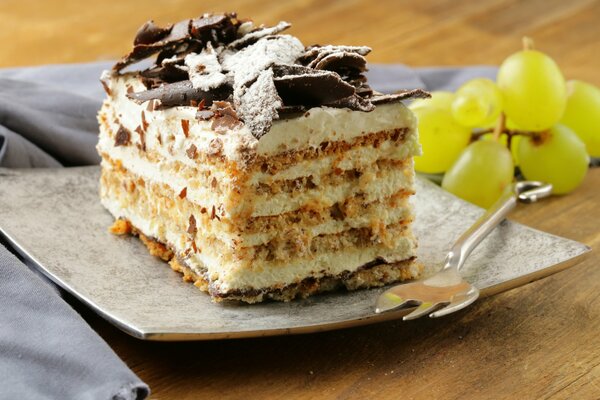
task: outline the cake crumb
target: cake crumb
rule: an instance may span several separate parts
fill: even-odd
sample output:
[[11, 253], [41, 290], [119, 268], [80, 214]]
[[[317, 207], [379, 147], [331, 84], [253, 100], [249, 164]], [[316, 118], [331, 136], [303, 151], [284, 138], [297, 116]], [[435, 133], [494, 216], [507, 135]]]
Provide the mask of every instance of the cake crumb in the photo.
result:
[[131, 234], [132, 230], [132, 227], [129, 221], [124, 219], [117, 219], [109, 229], [109, 232], [116, 235], [122, 235]]

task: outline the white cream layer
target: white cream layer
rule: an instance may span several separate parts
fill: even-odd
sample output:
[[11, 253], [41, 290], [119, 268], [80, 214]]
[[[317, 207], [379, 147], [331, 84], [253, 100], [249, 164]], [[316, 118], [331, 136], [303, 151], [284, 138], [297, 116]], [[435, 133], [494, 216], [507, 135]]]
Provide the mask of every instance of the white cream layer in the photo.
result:
[[[206, 269], [208, 277], [220, 292], [227, 292], [232, 290], [257, 289], [288, 285], [301, 282], [305, 278], [313, 276], [317, 278], [328, 275], [338, 275], [345, 271], [352, 272], [379, 257], [389, 262], [398, 262], [416, 255], [416, 242], [408, 229], [403, 236], [395, 238], [396, 247], [391, 249], [382, 246], [363, 248], [353, 248], [342, 251], [321, 253], [312, 258], [298, 258], [282, 263], [269, 262], [265, 263], [257, 263], [250, 268], [243, 267], [223, 261], [220, 255], [208, 248], [185, 259], [186, 263], [198, 274], [202, 274]], [[137, 228], [146, 236], [155, 238], [174, 247], [176, 253], [183, 254], [189, 245], [184, 235], [170, 231], [159, 221], [150, 221], [140, 216], [128, 209], [123, 208], [114, 200], [107, 198], [103, 198], [102, 203], [113, 215], [127, 218]]]

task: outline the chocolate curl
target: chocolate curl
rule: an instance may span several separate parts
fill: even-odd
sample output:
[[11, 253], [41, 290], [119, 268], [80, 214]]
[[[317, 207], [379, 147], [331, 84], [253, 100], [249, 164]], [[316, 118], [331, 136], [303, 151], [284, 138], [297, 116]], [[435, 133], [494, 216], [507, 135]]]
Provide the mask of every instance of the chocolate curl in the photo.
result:
[[250, 45], [262, 38], [271, 35], [275, 35], [291, 27], [290, 23], [284, 21], [280, 21], [276, 26], [272, 27], [260, 27], [246, 34], [240, 38], [234, 41], [228, 45], [228, 48], [233, 49], [240, 49]]
[[155, 25], [153, 21], [146, 22], [138, 31], [134, 40], [134, 49], [114, 65], [113, 70], [118, 72], [126, 66], [149, 57], [156, 53], [161, 52], [162, 56], [159, 60], [174, 54], [179, 46], [187, 43], [192, 50], [201, 50], [209, 41], [214, 43], [215, 47], [221, 44], [227, 44], [235, 39], [239, 22], [234, 22], [235, 14], [211, 15], [207, 14], [195, 19], [187, 19], [165, 28], [161, 28]]
[[151, 100], [159, 100], [162, 107], [179, 106], [189, 106], [193, 101], [198, 102], [204, 100], [206, 105], [210, 105], [214, 101], [227, 99], [231, 94], [231, 88], [227, 86], [222, 86], [214, 90], [208, 91], [204, 91], [193, 87], [190, 80], [166, 84], [157, 88], [145, 91], [132, 93], [127, 95], [131, 100], [141, 103]]
[[389, 103], [396, 102], [409, 99], [420, 98], [429, 98], [431, 97], [430, 93], [424, 90], [420, 89], [414, 89], [412, 90], [405, 90], [399, 91], [393, 94], [385, 94], [377, 93], [373, 95], [370, 99], [371, 103], [376, 105]]
[[274, 78], [275, 86], [285, 105], [306, 105], [304, 106], [327, 104], [346, 98], [355, 94], [355, 88], [341, 79], [339, 75], [333, 72], [312, 70], [312, 73], [301, 75], [287, 75], [280, 77]]

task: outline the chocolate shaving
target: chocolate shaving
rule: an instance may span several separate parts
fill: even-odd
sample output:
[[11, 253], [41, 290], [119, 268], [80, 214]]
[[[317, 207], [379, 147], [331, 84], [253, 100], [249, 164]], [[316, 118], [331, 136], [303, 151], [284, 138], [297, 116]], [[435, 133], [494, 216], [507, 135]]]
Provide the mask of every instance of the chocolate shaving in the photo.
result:
[[227, 47], [231, 49], [240, 49], [254, 43], [260, 39], [270, 35], [274, 35], [279, 33], [291, 27], [290, 23], [284, 21], [280, 21], [276, 26], [272, 27], [264, 27], [262, 26], [252, 31], [247, 33], [240, 38], [230, 43]]
[[364, 57], [372, 50], [368, 47], [364, 46], [339, 46], [329, 45], [327, 46], [313, 46], [307, 49], [303, 55], [298, 59], [301, 63], [313, 69], [323, 58], [335, 53], [354, 53]]
[[234, 22], [236, 15], [235, 13], [228, 13], [230, 14], [218, 15], [211, 15], [207, 14], [199, 18], [194, 19], [191, 21], [190, 32], [191, 37], [204, 43], [211, 41], [215, 45], [222, 43], [229, 43], [235, 39], [239, 22]]
[[180, 192], [178, 196], [181, 199], [185, 199], [187, 195], [187, 187], [184, 187]]
[[237, 119], [229, 115], [223, 115], [213, 119], [211, 126], [211, 129], [217, 133], [222, 134], [234, 129], [243, 126], [239, 119]]
[[164, 28], [157, 27], [151, 21], [144, 24], [140, 29], [134, 41], [134, 49], [114, 65], [113, 70], [119, 71], [128, 65], [160, 52], [164, 55], [158, 59], [159, 63], [163, 57], [176, 51], [177, 47], [184, 44], [189, 44], [185, 48], [196, 45], [196, 49], [201, 49], [204, 44], [211, 40], [215, 44], [232, 42], [235, 38], [238, 24], [233, 22], [234, 14], [214, 15], [208, 14], [195, 19], [179, 21], [170, 27]]
[[190, 121], [185, 119], [182, 119], [181, 122], [182, 130], [184, 134], [184, 135], [187, 139], [189, 136], [189, 125]]
[[146, 131], [149, 125], [145, 118], [145, 113], [143, 110], [141, 113], [141, 121], [142, 125], [141, 125], [143, 130]]
[[[304, 112], [314, 106], [328, 106], [368, 112], [374, 109], [375, 105], [417, 97], [428, 97], [427, 93], [420, 90], [406, 91], [390, 95], [373, 92], [363, 73], [367, 70], [366, 57], [371, 48], [352, 46], [313, 46], [306, 48], [296, 37], [279, 34], [291, 25], [285, 21], [271, 27], [261, 26], [253, 29], [253, 23], [237, 19], [236, 13], [224, 14], [205, 14], [198, 18], [184, 20], [163, 28], [150, 21], [143, 25], [136, 34], [133, 50], [114, 65], [112, 74], [117, 75], [126, 66], [156, 54], [155, 65], [138, 72], [137, 76], [147, 90], [126, 94], [129, 98], [138, 103], [148, 102], [147, 111], [178, 106], [198, 106], [196, 120], [211, 121], [211, 126], [216, 132], [225, 133], [244, 124], [257, 140], [271, 128], [273, 121], [284, 115], [289, 118], [291, 114]], [[106, 92], [110, 95], [110, 76], [105, 73], [101, 79]], [[189, 136], [189, 120], [181, 122], [184, 135]], [[186, 151], [193, 160], [197, 155], [197, 149], [193, 145]], [[216, 154], [222, 151], [221, 141], [210, 151]], [[142, 113], [141, 131], [146, 131], [148, 125]]]
[[319, 72], [303, 75], [288, 75], [274, 79], [275, 86], [285, 105], [303, 105], [308, 106], [334, 103], [336, 101], [346, 98], [355, 94], [355, 88], [351, 85], [343, 81], [336, 73], [328, 71], [317, 71]]
[[375, 109], [375, 107], [370, 100], [361, 97], [355, 93], [353, 95], [328, 103], [324, 104], [331, 107], [340, 108], [347, 108], [360, 111], [367, 112], [371, 111]]
[[189, 79], [188, 78], [188, 72], [179, 65], [174, 63], [168, 63], [161, 66], [154, 67], [141, 72], [140, 75], [144, 80], [145, 86], [148, 88], [153, 88], [158, 86], [164, 82], [170, 83]]
[[194, 160], [197, 156], [197, 149], [195, 145], [193, 144], [191, 144], [191, 145], [186, 151], [187, 156], [191, 159]]
[[166, 84], [158, 88], [140, 92], [133, 93], [126, 96], [139, 103], [142, 103], [149, 100], [160, 100], [162, 107], [166, 107], [186, 105], [190, 105], [190, 101], [199, 101], [204, 100], [205, 104], [209, 105], [216, 100], [223, 100], [231, 95], [231, 87], [223, 86], [217, 89], [209, 91], [205, 91], [193, 87], [191, 81], [187, 80], [174, 83]]
[[196, 114], [196, 119], [201, 120], [210, 120], [215, 114], [213, 111], [209, 110], [198, 110]]
[[418, 98], [429, 98], [431, 97], [430, 93], [424, 90], [420, 89], [414, 89], [410, 90], [400, 91], [396, 93], [392, 94], [376, 94], [370, 98], [371, 103], [376, 105], [389, 103], [396, 102], [409, 99]]
[[131, 142], [131, 132], [126, 128], [122, 125], [120, 125], [119, 128], [116, 133], [115, 138], [115, 146], [125, 146], [130, 144]]
[[107, 95], [110, 96], [111, 94], [111, 92], [109, 84], [110, 79], [110, 75], [109, 71], [105, 70], [101, 73], [100, 81]]
[[146, 151], [145, 135], [145, 131], [144, 130], [141, 126], [137, 126], [135, 130], [136, 133], [138, 133], [140, 139], [140, 143], [138, 144], [138, 148], [141, 150]]
[[218, 138], [214, 138], [209, 142], [208, 151], [207, 153], [210, 155], [217, 155], [221, 153], [223, 149], [223, 142]]
[[277, 110], [283, 105], [282, 100], [275, 85], [273, 77], [273, 72], [270, 68], [262, 72], [257, 79], [246, 91], [241, 97], [238, 109], [242, 118], [255, 137], [258, 138], [267, 133], [272, 125], [272, 121], [279, 117]]
[[363, 56], [356, 53], [348, 52], [335, 52], [323, 57], [315, 64], [314, 68], [318, 70], [323, 70], [337, 71], [346, 69], [349, 70], [366, 71], [366, 60]]
[[165, 28], [162, 28], [154, 24], [154, 20], [150, 20], [145, 23], [138, 31], [134, 39], [134, 45], [146, 45], [154, 43], [165, 37], [171, 30], [173, 26], [169, 26]]
[[187, 234], [188, 233], [192, 235], [195, 235], [197, 231], [196, 220], [192, 213], [189, 218], [189, 225], [187, 230]]

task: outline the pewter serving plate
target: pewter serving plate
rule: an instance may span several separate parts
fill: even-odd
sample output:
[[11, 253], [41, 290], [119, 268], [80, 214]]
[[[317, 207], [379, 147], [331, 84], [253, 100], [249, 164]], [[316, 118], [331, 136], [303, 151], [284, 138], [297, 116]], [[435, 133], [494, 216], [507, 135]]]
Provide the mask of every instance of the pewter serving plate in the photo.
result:
[[[172, 341], [219, 339], [315, 332], [400, 318], [405, 312], [374, 314], [374, 302], [384, 289], [376, 289], [326, 294], [288, 303], [273, 302], [251, 305], [212, 303], [208, 295], [186, 282], [165, 263], [151, 256], [139, 240], [132, 237], [118, 237], [107, 232], [114, 219], [98, 202], [99, 167], [16, 171], [0, 169], [0, 233], [27, 259], [44, 274], [122, 330], [140, 339]], [[466, 278], [480, 289], [483, 296], [514, 288], [571, 266], [581, 260], [590, 249], [583, 244], [535, 230], [513, 222], [503, 222], [474, 252], [463, 269]], [[425, 180], [418, 179], [415, 200], [417, 218], [413, 228], [419, 240], [419, 259], [426, 267], [426, 274], [431, 274], [436, 266], [440, 266], [450, 245], [483, 211], [479, 208], [458, 199]]]

